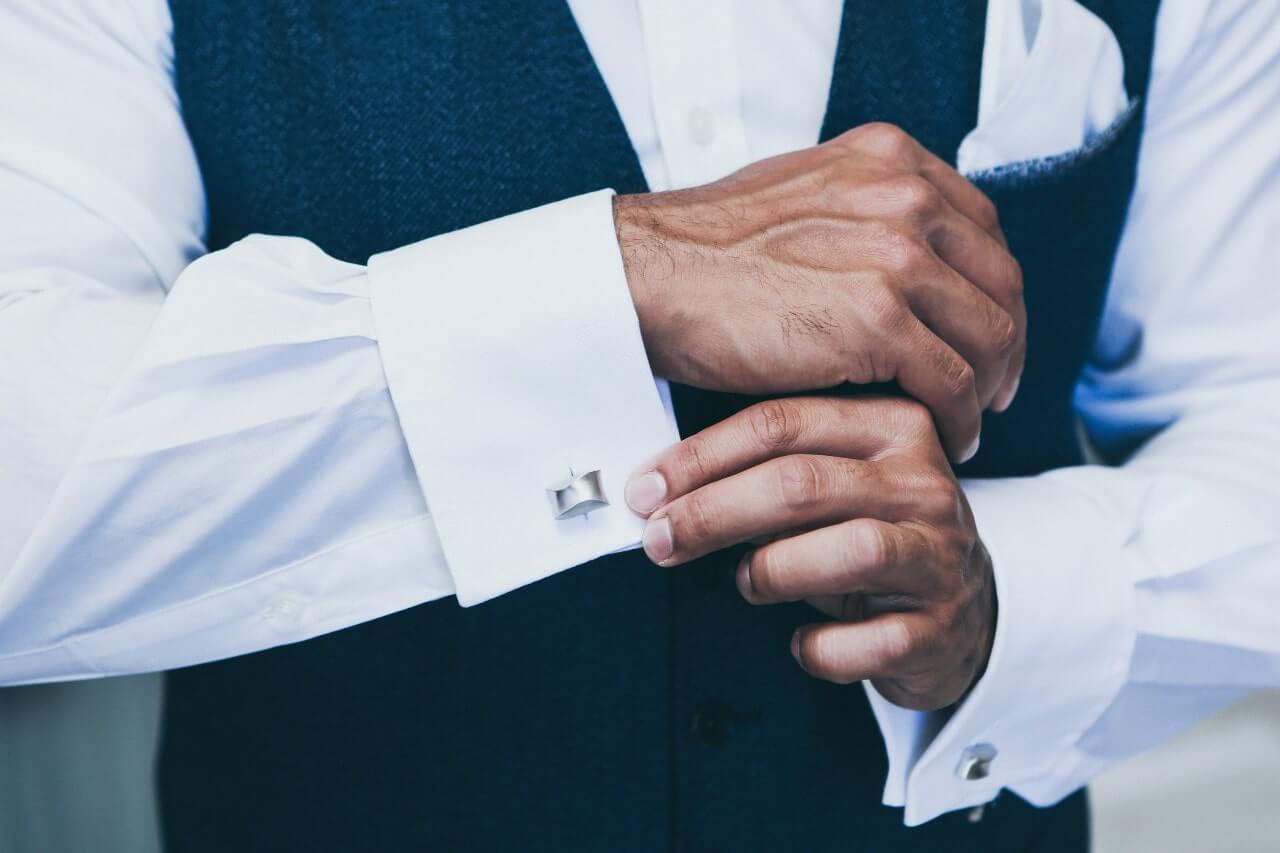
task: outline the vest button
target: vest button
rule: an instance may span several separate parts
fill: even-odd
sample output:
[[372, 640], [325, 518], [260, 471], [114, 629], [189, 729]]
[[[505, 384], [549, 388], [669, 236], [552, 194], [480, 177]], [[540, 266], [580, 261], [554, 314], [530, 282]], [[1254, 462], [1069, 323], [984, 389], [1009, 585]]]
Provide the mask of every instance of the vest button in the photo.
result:
[[717, 699], [708, 699], [698, 704], [690, 718], [690, 733], [711, 746], [721, 746], [727, 739], [734, 715], [729, 705]]

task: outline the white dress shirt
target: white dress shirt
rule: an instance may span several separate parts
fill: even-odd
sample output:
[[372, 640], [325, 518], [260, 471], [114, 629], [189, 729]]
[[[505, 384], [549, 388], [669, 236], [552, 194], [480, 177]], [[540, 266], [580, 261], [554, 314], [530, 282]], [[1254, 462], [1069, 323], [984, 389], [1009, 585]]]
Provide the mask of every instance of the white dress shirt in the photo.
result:
[[[612, 498], [638, 463], [675, 438], [664, 388], [649, 374], [617, 251], [608, 192], [595, 193], [406, 247], [359, 266], [334, 261], [300, 235], [254, 236], [204, 258], [205, 198], [172, 83], [171, 25], [165, 1], [29, 0], [0, 7], [0, 683], [54, 680], [167, 668], [294, 642], [450, 594], [468, 606], [637, 542], [641, 526], [620, 504], [565, 523], [552, 519], [543, 489], [569, 472], [599, 468]], [[1149, 438], [1123, 467], [1081, 466], [1034, 477], [965, 483], [994, 566], [1001, 611], [989, 670], [949, 721], [895, 708], [870, 691], [891, 762], [884, 800], [905, 806], [908, 824], [989, 800], [1003, 787], [1043, 805], [1063, 797], [1107, 766], [1159, 741], [1248, 690], [1280, 681], [1280, 288], [1280, 5], [1264, 0], [1170, 0], [1162, 5], [1138, 181], [1094, 358], [1078, 390], [1078, 409], [1092, 439], [1105, 450]], [[761, 157], [814, 144], [824, 113], [840, 16], [839, 0], [680, 3], [675, 0], [576, 1], [571, 5], [654, 190], [707, 182]], [[995, 50], [1017, 68], [1036, 64], [992, 33], [1026, 33], [1032, 54], [1057, 0], [993, 0], [988, 27], [983, 104], [993, 96]], [[979, 744], [994, 754], [986, 778], [963, 780], [955, 770]]]

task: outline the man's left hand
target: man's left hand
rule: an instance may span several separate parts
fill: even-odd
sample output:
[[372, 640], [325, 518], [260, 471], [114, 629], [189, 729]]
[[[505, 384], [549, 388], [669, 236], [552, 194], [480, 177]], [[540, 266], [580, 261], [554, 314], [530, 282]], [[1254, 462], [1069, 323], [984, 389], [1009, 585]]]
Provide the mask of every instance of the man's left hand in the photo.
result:
[[790, 648], [800, 666], [812, 676], [840, 683], [869, 679], [888, 700], [905, 707], [930, 711], [957, 702], [985, 669], [994, 634], [996, 604], [990, 557], [977, 534], [972, 513], [942, 450], [929, 411], [911, 400], [885, 397], [842, 398], [800, 397], [760, 403], [668, 449], [627, 483], [627, 502], [648, 520], [643, 541], [647, 555], [661, 566], [675, 566], [725, 547], [750, 542], [759, 545], [744, 557], [737, 570], [738, 591], [753, 605], [804, 600], [836, 619], [798, 628]]

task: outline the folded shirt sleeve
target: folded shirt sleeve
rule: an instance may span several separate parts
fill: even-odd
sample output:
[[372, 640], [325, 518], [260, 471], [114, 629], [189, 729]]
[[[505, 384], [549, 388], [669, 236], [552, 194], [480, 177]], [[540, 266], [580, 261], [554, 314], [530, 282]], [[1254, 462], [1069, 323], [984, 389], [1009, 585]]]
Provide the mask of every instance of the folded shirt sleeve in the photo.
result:
[[[602, 191], [489, 222], [374, 257], [369, 264], [373, 311], [390, 390], [462, 604], [474, 604], [605, 553], [638, 545], [643, 523], [620, 501], [626, 478], [638, 464], [677, 439], [674, 423], [648, 366], [612, 223], [612, 192]], [[547, 487], [589, 471], [599, 471], [609, 505], [583, 516], [558, 520], [551, 510]]]

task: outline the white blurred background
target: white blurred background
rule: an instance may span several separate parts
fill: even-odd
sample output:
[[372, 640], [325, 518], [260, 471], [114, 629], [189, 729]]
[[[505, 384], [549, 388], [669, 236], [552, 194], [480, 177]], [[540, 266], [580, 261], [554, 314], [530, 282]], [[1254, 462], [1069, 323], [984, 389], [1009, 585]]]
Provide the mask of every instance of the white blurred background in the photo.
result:
[[[161, 696], [159, 676], [139, 677], [0, 690], [0, 853], [160, 853], [151, 775]], [[1265, 693], [1246, 700], [1159, 749], [1106, 775], [1093, 786], [1095, 853], [1275, 853], [1280, 850], [1280, 693]]]

